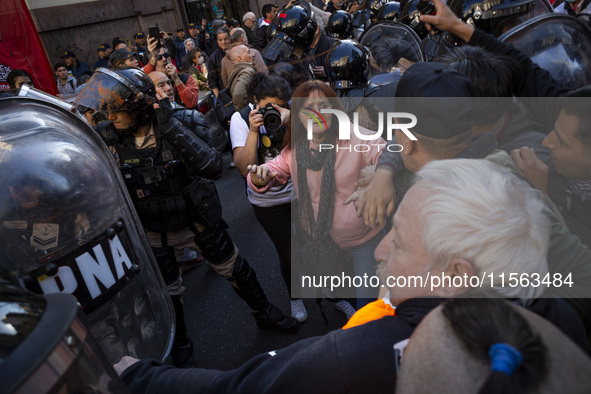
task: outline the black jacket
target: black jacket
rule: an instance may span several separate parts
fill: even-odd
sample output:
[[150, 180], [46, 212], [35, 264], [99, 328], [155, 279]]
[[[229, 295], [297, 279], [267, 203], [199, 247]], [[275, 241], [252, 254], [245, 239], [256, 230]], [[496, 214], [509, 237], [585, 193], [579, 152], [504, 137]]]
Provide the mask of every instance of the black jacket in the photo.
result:
[[216, 89], [223, 90], [225, 87], [222, 80], [221, 69], [221, 62], [225, 55], [225, 52], [218, 48], [210, 57], [207, 65], [208, 71], [208, 84], [211, 90]]
[[[322, 337], [313, 337], [296, 342], [287, 348], [255, 356], [237, 369], [226, 371], [209, 370], [200, 368], [186, 369], [177, 369], [152, 360], [143, 360], [126, 369], [121, 377], [133, 393], [246, 393], [335, 393], [392, 393], [396, 384], [394, 344], [409, 338], [417, 326], [427, 314], [445, 300], [440, 298], [424, 298], [404, 301], [396, 308], [396, 316], [390, 316], [346, 330], [335, 330]], [[587, 345], [582, 324], [569, 306], [554, 299], [541, 299], [535, 301], [528, 309], [548, 319], [586, 351]]]
[[256, 32], [256, 40], [255, 45], [254, 45], [257, 50], [261, 51], [266, 47], [268, 42], [267, 37], [267, 30], [269, 26], [270, 25], [266, 25], [259, 27]]

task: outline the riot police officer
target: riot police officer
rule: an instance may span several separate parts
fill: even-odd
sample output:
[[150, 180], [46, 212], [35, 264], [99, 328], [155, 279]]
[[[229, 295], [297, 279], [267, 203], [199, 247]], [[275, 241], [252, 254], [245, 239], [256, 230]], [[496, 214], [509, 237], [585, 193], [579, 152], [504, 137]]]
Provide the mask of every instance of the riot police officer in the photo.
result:
[[332, 13], [328, 20], [328, 22], [325, 29], [328, 36], [333, 38], [342, 39], [349, 39], [353, 37], [353, 16], [347, 12], [342, 10], [339, 10]]
[[359, 114], [360, 125], [367, 128], [372, 129], [376, 126], [372, 120], [377, 118], [377, 110], [366, 105], [369, 102], [363, 98], [370, 96], [379, 86], [370, 84], [368, 78], [369, 57], [366, 49], [354, 40], [341, 40], [333, 45], [325, 60], [325, 72], [328, 78], [330, 85], [337, 93], [346, 111], [349, 112], [357, 111]]
[[290, 63], [293, 67], [293, 72], [299, 75], [296, 79], [310, 80], [314, 79], [314, 75], [310, 69], [312, 65], [308, 57], [309, 52], [311, 47], [318, 38], [320, 34], [317, 21], [311, 8], [307, 2], [303, 1], [283, 11], [277, 21], [276, 28], [271, 40], [261, 53], [268, 65], [274, 65], [283, 62]]
[[78, 97], [76, 103], [107, 114], [109, 121], [101, 123], [95, 128], [115, 153], [133, 200], [174, 303], [178, 327], [172, 354], [181, 364], [192, 352], [192, 343], [186, 334], [182, 301], [180, 295], [183, 290], [173, 247], [191, 247], [197, 245], [214, 270], [231, 283], [235, 291], [250, 307], [259, 327], [291, 332], [297, 330], [299, 323], [269, 302], [257, 279], [255, 272], [240, 254], [226, 231], [227, 226], [221, 217], [221, 206], [214, 184], [206, 180], [219, 177], [222, 171], [221, 155], [206, 143], [207, 127], [204, 121], [200, 124], [202, 132], [195, 134], [172, 115], [173, 109], [163, 92], [158, 97], [151, 79], [140, 70], [130, 68], [117, 70], [98, 69]]

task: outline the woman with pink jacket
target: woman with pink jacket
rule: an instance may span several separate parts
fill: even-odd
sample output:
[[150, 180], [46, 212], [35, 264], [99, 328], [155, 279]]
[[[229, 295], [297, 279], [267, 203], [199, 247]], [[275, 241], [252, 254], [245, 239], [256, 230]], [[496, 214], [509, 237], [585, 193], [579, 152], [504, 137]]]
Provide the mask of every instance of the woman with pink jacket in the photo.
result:
[[[375, 275], [376, 262], [373, 256], [374, 250], [383, 236], [383, 226], [370, 227], [358, 216], [356, 203], [344, 204], [345, 200], [357, 189], [355, 185], [362, 169], [377, 163], [378, 158], [386, 144], [382, 138], [370, 139], [371, 132], [360, 127], [361, 134], [368, 134], [368, 139], [359, 139], [350, 124], [350, 140], [339, 140], [339, 126], [336, 116], [321, 113], [323, 109], [339, 109], [344, 112], [338, 101], [336, 94], [331, 88], [319, 81], [308, 81], [298, 87], [292, 97], [292, 113], [297, 117], [289, 126], [284, 142], [285, 147], [275, 159], [261, 166], [250, 165], [247, 181], [252, 190], [263, 194], [274, 185], [284, 184], [291, 176], [298, 198], [298, 225], [303, 237], [298, 234], [300, 259], [310, 266], [319, 268], [315, 271], [341, 277], [345, 274], [345, 261], [349, 256], [352, 261], [355, 276], [362, 278], [365, 273], [368, 278]], [[377, 288], [358, 287], [358, 280], [350, 286], [356, 288], [357, 308], [361, 307], [377, 295]], [[307, 139], [308, 119], [313, 119], [311, 140]], [[351, 311], [342, 304], [336, 307], [348, 315]], [[363, 284], [369, 284], [369, 278]]]

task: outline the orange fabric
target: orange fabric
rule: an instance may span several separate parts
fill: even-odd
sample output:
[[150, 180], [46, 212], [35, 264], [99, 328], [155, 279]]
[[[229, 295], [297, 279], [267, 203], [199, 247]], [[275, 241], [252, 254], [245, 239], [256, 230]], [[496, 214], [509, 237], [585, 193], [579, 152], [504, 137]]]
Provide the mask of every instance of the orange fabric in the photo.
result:
[[346, 329], [361, 325], [371, 321], [377, 320], [385, 316], [395, 316], [395, 309], [390, 306], [389, 304], [385, 303], [383, 299], [378, 300], [373, 302], [366, 305], [362, 308], [357, 311], [349, 320], [343, 329]]

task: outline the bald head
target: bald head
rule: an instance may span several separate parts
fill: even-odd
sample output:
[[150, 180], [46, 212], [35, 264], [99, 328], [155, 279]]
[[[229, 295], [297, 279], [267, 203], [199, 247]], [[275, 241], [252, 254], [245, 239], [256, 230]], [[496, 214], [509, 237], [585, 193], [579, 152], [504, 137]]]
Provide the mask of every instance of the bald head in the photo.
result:
[[227, 55], [232, 62], [233, 63], [245, 62], [246, 63], [253, 63], [253, 58], [248, 47], [244, 45], [236, 45], [229, 50]]
[[248, 44], [248, 40], [245, 31], [241, 28], [236, 27], [238, 28], [235, 28], [231, 29], [229, 38], [230, 40], [230, 44], [239, 43], [244, 44]]

